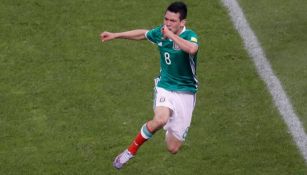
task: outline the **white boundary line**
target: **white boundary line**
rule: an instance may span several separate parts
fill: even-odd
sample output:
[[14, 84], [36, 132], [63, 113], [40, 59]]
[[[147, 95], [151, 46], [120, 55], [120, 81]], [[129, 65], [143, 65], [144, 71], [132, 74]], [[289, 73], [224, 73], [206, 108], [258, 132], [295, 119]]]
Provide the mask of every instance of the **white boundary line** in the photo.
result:
[[237, 1], [235, 0], [222, 0], [223, 4], [228, 10], [229, 14], [236, 29], [238, 31], [244, 42], [244, 45], [255, 65], [258, 73], [265, 83], [267, 87], [273, 98], [274, 102], [287, 126], [293, 138], [305, 160], [305, 163], [307, 163], [307, 136], [301, 123], [298, 117], [295, 113], [293, 109], [292, 105], [287, 96], [278, 78], [274, 74], [272, 70], [271, 66], [266, 57], [260, 45], [256, 36], [247, 21]]

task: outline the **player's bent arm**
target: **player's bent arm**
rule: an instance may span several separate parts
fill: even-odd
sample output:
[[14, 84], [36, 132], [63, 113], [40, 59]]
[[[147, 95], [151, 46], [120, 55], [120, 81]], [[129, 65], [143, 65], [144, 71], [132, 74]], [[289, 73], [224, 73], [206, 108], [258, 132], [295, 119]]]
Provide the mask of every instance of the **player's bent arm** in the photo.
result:
[[148, 30], [142, 29], [136, 29], [138, 30], [133, 30], [129, 31], [116, 33], [106, 32], [101, 33], [100, 37], [103, 42], [115, 39], [124, 39], [137, 40], [141, 40], [145, 39], [145, 35]]
[[192, 55], [196, 54], [196, 53], [198, 50], [198, 45], [195, 43], [189, 41], [182, 38], [177, 35], [173, 35], [169, 38], [172, 39], [179, 47], [179, 48], [188, 53]]

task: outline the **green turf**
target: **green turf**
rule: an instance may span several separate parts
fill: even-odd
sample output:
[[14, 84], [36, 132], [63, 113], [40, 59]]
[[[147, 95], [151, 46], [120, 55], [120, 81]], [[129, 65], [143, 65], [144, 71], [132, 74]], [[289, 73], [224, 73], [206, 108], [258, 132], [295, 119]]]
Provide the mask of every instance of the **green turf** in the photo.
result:
[[307, 37], [306, 33], [307, 23], [307, 15], [306, 11], [307, 7], [307, 1], [299, 0], [272, 0], [268, 1], [264, 0], [255, 1], [249, 0], [240, 0], [241, 3], [253, 28], [257, 34], [260, 40], [276, 74], [282, 82], [288, 95], [292, 101], [292, 102], [297, 113], [304, 123], [305, 128], [307, 128], [307, 61], [306, 57], [307, 53]]
[[218, 0], [203, 1], [189, 0], [190, 13], [188, 26], [199, 34], [201, 45], [199, 54], [198, 77], [201, 83], [191, 129], [181, 152], [175, 156], [169, 154], [165, 148], [163, 132], [158, 132], [153, 139], [144, 145], [137, 156], [124, 169], [119, 172], [112, 167], [113, 158], [128, 145], [140, 128], [143, 123], [152, 117], [152, 97], [153, 79], [159, 71], [159, 62], [157, 50], [152, 44], [146, 41], [135, 42], [123, 40], [100, 44], [99, 35], [103, 30], [122, 31], [137, 28], [151, 28], [161, 23], [165, 6], [171, 1], [162, 2], [137, 0], [132, 2], [106, 0], [102, 1], [86, 0], [47, 1], [29, 0], [1, 0], [0, 9], [0, 174], [32, 174], [151, 174], [155, 175], [190, 174], [219, 175], [223, 174], [246, 175], [307, 174], [307, 169], [283, 122], [279, 116], [263, 83], [259, 78], [251, 61], [246, 54], [239, 36], [233, 28], [226, 11]]

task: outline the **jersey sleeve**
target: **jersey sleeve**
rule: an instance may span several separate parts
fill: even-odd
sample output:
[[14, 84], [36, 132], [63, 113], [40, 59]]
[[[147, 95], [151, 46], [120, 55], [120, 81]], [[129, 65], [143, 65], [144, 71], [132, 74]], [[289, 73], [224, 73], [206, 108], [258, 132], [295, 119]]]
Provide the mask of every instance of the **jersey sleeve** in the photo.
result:
[[160, 40], [161, 36], [161, 26], [157, 27], [153, 29], [146, 32], [145, 37], [150, 41], [155, 44]]
[[199, 45], [198, 37], [197, 34], [191, 31], [186, 39], [187, 40], [191, 42], [197, 44], [195, 45]]

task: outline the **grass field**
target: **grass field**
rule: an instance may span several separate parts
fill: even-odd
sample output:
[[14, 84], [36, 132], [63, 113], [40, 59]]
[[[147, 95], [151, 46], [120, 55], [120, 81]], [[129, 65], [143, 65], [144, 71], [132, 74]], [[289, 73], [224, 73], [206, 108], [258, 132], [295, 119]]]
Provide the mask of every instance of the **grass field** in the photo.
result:
[[[166, 152], [163, 132], [157, 132], [153, 139], [143, 146], [136, 157], [120, 172], [112, 167], [113, 158], [129, 144], [144, 122], [152, 117], [153, 78], [159, 73], [159, 61], [157, 49], [147, 41], [137, 42], [122, 40], [101, 44], [99, 34], [103, 31], [121, 31], [139, 28], [149, 29], [162, 23], [164, 9], [171, 1], [158, 2], [147, 0], [124, 1], [64, 0], [47, 1], [29, 0], [2, 0], [0, 6], [0, 171], [4, 175], [22, 174], [151, 174], [155, 175], [190, 174], [200, 174], [217, 175], [225, 174], [242, 175], [300, 175], [307, 174], [307, 169], [304, 161], [280, 117], [264, 84], [258, 76], [253, 64], [243, 47], [240, 37], [234, 29], [225, 9], [218, 0], [186, 0], [189, 6], [188, 27], [199, 33], [201, 46], [199, 51], [198, 76], [200, 84], [194, 116], [188, 137], [180, 153], [174, 156]], [[306, 36], [301, 32], [306, 24], [302, 6], [296, 5], [288, 1], [262, 1], [258, 4], [247, 0], [241, 2], [266, 51], [274, 69], [281, 78], [300, 116], [306, 117], [306, 83], [301, 81], [306, 78], [305, 59]], [[275, 11], [281, 13], [287, 19], [288, 23], [278, 23], [272, 18], [263, 18], [257, 12], [257, 8], [265, 12]], [[285, 7], [292, 8], [293, 16], [279, 11]], [[301, 70], [302, 74], [290, 72], [286, 65], [297, 71]], [[280, 39], [278, 33], [286, 34], [286, 40]], [[292, 27], [292, 22], [300, 27]], [[288, 61], [289, 56], [294, 61]], [[269, 26], [264, 28], [260, 24]]]
[[[296, 110], [305, 126], [307, 129], [307, 81], [303, 81], [307, 79], [307, 60], [306, 58], [307, 52], [306, 48], [307, 44], [307, 36], [305, 33], [307, 26], [307, 15], [306, 11], [307, 5], [307, 1], [295, 0], [291, 1], [283, 0], [275, 0], [269, 1], [262, 0], [255, 2], [248, 0], [241, 1], [241, 3], [255, 30], [265, 49], [268, 57], [277, 75], [283, 83], [286, 90], [294, 105]], [[261, 14], [256, 10], [261, 8]], [[271, 10], [273, 6], [275, 10]]]

